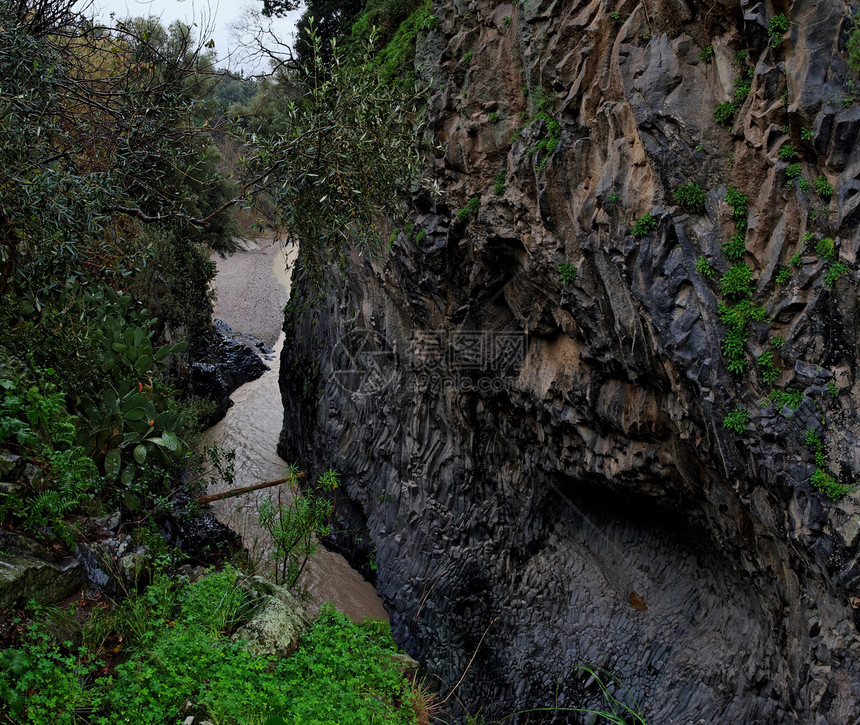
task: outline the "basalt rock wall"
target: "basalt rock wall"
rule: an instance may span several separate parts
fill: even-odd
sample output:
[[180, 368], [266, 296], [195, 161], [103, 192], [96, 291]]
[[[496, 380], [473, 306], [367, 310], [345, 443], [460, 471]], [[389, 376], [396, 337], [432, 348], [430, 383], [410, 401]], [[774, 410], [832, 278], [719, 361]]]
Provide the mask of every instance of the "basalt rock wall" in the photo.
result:
[[[411, 201], [411, 225], [396, 229], [387, 255], [369, 261], [355, 254], [321, 299], [300, 274], [287, 315], [281, 378], [286, 417], [279, 452], [311, 470], [333, 467], [342, 473], [341, 517], [362, 535], [337, 537], [340, 547], [376, 562], [377, 583], [399, 644], [452, 687], [467, 670], [456, 694], [467, 710], [494, 717], [530, 707], [599, 705], [601, 693], [578, 667], [585, 664], [615, 673], [651, 723], [855, 723], [860, 709], [860, 562], [860, 493], [830, 500], [822, 483], [853, 484], [860, 476], [858, 359], [860, 320], [856, 265], [860, 234], [860, 93], [845, 59], [852, 7], [838, 2], [753, 3], [652, 0], [643, 3], [529, 0], [516, 4], [442, 1], [433, 6], [440, 26], [419, 40], [415, 69], [431, 86], [428, 121], [443, 147]], [[740, 351], [726, 356], [728, 311], [746, 308]], [[726, 271], [740, 263], [752, 271], [749, 294], [721, 282]], [[703, 207], [678, 205], [675, 191], [690, 183], [705, 191]], [[722, 245], [739, 231], [747, 252], [728, 260]], [[575, 715], [535, 713], [518, 721], [576, 722]], [[736, 103], [732, 120], [718, 126], [713, 110], [727, 100]], [[733, 210], [724, 198], [730, 187], [748, 198]], [[791, 21], [784, 34], [771, 20], [783, 14]]]

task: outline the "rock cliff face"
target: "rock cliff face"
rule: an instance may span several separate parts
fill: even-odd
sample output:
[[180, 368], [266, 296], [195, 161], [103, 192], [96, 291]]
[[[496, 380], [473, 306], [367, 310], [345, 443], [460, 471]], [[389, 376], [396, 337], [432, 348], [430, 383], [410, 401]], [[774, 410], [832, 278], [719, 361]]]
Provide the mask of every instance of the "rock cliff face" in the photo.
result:
[[[851, 8], [838, 2], [750, 3], [622, 2], [527, 0], [516, 5], [445, 0], [434, 5], [440, 28], [420, 40], [415, 67], [434, 84], [428, 102], [430, 122], [445, 150], [412, 200], [413, 228], [399, 231], [385, 259], [354, 259], [315, 305], [308, 280], [299, 280], [288, 317], [281, 376], [286, 418], [279, 452], [311, 469], [332, 466], [341, 472], [350, 504], [342, 514], [366, 541], [339, 539], [357, 557], [375, 547], [378, 590], [388, 608], [397, 642], [452, 687], [477, 653], [456, 694], [470, 711], [503, 716], [525, 707], [596, 705], [601, 698], [576, 665], [600, 666], [617, 675], [641, 705], [649, 723], [855, 723], [860, 709], [860, 493], [832, 500], [811, 484], [854, 483], [860, 474], [860, 304], [855, 267], [860, 239], [860, 93], [844, 60]], [[687, 183], [706, 191], [702, 210], [677, 205], [674, 191]], [[720, 279], [731, 266], [752, 270], [751, 295]], [[731, 128], [715, 123], [714, 108], [730, 99], [736, 103]], [[738, 231], [747, 251], [728, 261], [722, 245]], [[726, 355], [732, 313], [742, 348]], [[724, 197], [730, 187], [747, 196], [731, 208]], [[784, 35], [771, 19], [784, 13], [791, 21]], [[723, 425], [734, 410], [737, 430]]]

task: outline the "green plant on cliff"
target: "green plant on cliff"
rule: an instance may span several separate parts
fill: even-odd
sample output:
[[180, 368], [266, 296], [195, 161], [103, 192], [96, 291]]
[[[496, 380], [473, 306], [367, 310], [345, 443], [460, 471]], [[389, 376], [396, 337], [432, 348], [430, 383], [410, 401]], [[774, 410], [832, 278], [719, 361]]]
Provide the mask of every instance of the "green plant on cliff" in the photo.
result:
[[725, 297], [734, 298], [738, 298], [751, 297], [753, 290], [753, 271], [749, 266], [742, 262], [731, 266], [727, 272], [722, 275], [720, 282], [720, 288], [721, 292]]
[[790, 29], [790, 19], [784, 14], [778, 14], [771, 17], [769, 21], [768, 34], [770, 41], [771, 48], [777, 48], [782, 41], [783, 37]]
[[696, 214], [700, 214], [704, 211], [706, 194], [704, 190], [697, 184], [692, 182], [688, 184], [682, 184], [676, 188], [673, 195], [676, 202], [684, 207], [689, 211]]
[[758, 362], [762, 376], [763, 382], [768, 385], [772, 384], [779, 378], [780, 370], [774, 361], [774, 355], [772, 351], [768, 350], [763, 350], [758, 358]]
[[[536, 155], [539, 159], [536, 165], [536, 171], [544, 170], [552, 154], [557, 147], [561, 137], [561, 124], [551, 115], [554, 103], [552, 95], [546, 91], [542, 87], [538, 87], [532, 95], [537, 104], [537, 111], [529, 116], [529, 123], [539, 122], [540, 133], [537, 142], [528, 149], [527, 155]], [[511, 141], [515, 141], [519, 134], [519, 131]]]
[[658, 222], [656, 218], [649, 214], [641, 216], [633, 225], [632, 230], [632, 235], [636, 238], [640, 238], [645, 236], [657, 228]]
[[723, 424], [724, 428], [731, 430], [737, 434], [741, 434], [745, 431], [750, 420], [749, 414], [747, 410], [738, 406], [724, 417]]
[[829, 199], [832, 195], [834, 191], [834, 187], [829, 183], [826, 177], [823, 174], [816, 178], [813, 184], [816, 193], [823, 199]]
[[469, 199], [465, 206], [459, 210], [456, 215], [456, 218], [461, 221], [477, 214], [480, 207], [480, 198], [476, 196]]
[[717, 270], [712, 265], [709, 260], [704, 257], [700, 257], [696, 263], [696, 269], [699, 274], [706, 279], [713, 279], [717, 274]]
[[724, 254], [729, 260], [737, 262], [743, 260], [746, 252], [745, 245], [745, 236], [743, 232], [739, 231], [724, 241], [722, 247]]
[[843, 262], [834, 262], [829, 265], [824, 278], [824, 284], [828, 287], [832, 287], [838, 279], [849, 271], [849, 267]]
[[833, 500], [837, 500], [851, 491], [851, 486], [839, 483], [830, 471], [824, 442], [820, 434], [814, 428], [808, 428], [805, 434], [806, 444], [814, 451], [815, 468], [810, 481], [815, 488]]
[[860, 73], [860, 13], [853, 18], [853, 27], [851, 31], [846, 45], [847, 61], [850, 68], [856, 73]]
[[562, 285], [568, 285], [573, 283], [577, 278], [577, 271], [570, 263], [565, 263], [558, 266], [559, 278]]
[[796, 146], [791, 142], [787, 142], [780, 147], [778, 154], [779, 159], [786, 161], [790, 161], [798, 156], [798, 152]]
[[726, 127], [731, 125], [735, 114], [737, 110], [737, 106], [732, 101], [726, 101], [719, 104], [714, 111], [714, 120], [718, 125]]

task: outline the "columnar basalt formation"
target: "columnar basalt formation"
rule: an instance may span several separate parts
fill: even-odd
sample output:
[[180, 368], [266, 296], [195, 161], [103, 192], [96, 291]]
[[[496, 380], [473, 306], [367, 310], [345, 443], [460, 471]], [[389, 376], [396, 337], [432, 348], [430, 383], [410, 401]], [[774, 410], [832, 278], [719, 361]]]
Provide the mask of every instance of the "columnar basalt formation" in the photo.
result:
[[[354, 254], [323, 296], [300, 275], [288, 314], [281, 376], [286, 418], [279, 452], [311, 470], [332, 466], [343, 475], [342, 517], [363, 533], [336, 539], [357, 557], [375, 557], [378, 590], [389, 610], [396, 640], [431, 671], [453, 686], [478, 652], [456, 695], [472, 710], [501, 716], [525, 707], [597, 705], [600, 694], [577, 667], [586, 663], [615, 673], [640, 703], [649, 723], [854, 723], [860, 710], [860, 492], [833, 501], [811, 484], [817, 470], [851, 485], [860, 477], [858, 355], [860, 343], [856, 265], [860, 234], [860, 91], [845, 61], [851, 8], [832, 0], [786, 4], [650, 0], [646, 3], [527, 0], [516, 5], [444, 0], [433, 7], [440, 27], [419, 40], [415, 69], [432, 84], [428, 118], [444, 149], [411, 199], [411, 228], [397, 230], [386, 256], [369, 259]], [[745, 321], [740, 375], [728, 370], [726, 309], [748, 299], [759, 312]], [[740, 229], [746, 249], [742, 262], [753, 271], [751, 297], [720, 283], [730, 265], [722, 244]], [[678, 205], [675, 191], [691, 183], [706, 191], [702, 211]], [[730, 127], [717, 125], [713, 110], [727, 100], [736, 103]], [[724, 198], [730, 187], [747, 196], [746, 209], [732, 209]], [[735, 410], [746, 411], [737, 432], [723, 422]], [[768, 350], [778, 372], [768, 376], [760, 355]], [[785, 34], [771, 20], [783, 13], [791, 22]]]

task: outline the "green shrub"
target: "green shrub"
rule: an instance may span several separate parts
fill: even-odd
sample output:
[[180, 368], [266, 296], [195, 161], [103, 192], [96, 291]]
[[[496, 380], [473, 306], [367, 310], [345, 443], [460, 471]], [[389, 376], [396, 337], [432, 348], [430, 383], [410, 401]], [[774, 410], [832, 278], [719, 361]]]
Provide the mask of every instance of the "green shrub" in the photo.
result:
[[705, 257], [700, 257], [696, 263], [696, 269], [699, 274], [706, 279], [712, 279], [717, 275], [717, 271]]
[[849, 268], [845, 263], [839, 262], [835, 262], [830, 265], [824, 277], [824, 282], [827, 287], [832, 287], [839, 278], [848, 272]]
[[822, 258], [829, 261], [836, 261], [838, 257], [835, 246], [835, 242], [833, 238], [827, 237], [817, 241], [815, 245], [815, 252]]
[[782, 36], [790, 30], [790, 19], [784, 14], [778, 14], [771, 17], [769, 23], [768, 34], [770, 38], [771, 47], [776, 48], [782, 41]]
[[737, 77], [734, 82], [734, 92], [736, 103], [743, 103], [751, 91], [752, 80], [754, 76], [754, 69], [750, 68], [746, 74], [743, 74]]
[[505, 182], [506, 174], [505, 172], [501, 172], [496, 178], [495, 183], [493, 189], [494, 194], [498, 196], [503, 196], [506, 190]]
[[816, 193], [823, 199], [829, 199], [832, 195], [834, 191], [834, 187], [828, 182], [826, 177], [822, 173], [814, 182], [814, 188]]
[[777, 271], [775, 277], [775, 281], [778, 286], [783, 286], [787, 285], [790, 281], [792, 273], [790, 269], [786, 267], [780, 267]]
[[714, 111], [714, 119], [717, 124], [724, 127], [731, 126], [735, 114], [737, 110], [736, 105], [730, 101], [726, 101], [719, 104]]
[[846, 46], [847, 60], [849, 66], [855, 73], [860, 73], [860, 22], [857, 21], [859, 16], [854, 18], [854, 26], [850, 33]]
[[700, 60], [701, 60], [707, 63], [710, 63], [714, 55], [714, 51], [713, 46], [714, 45], [710, 44], [700, 51]]
[[704, 211], [706, 194], [704, 190], [695, 183], [688, 183], [690, 184], [680, 185], [674, 192], [674, 198], [677, 203], [683, 206], [689, 211], [693, 213], [700, 214]]
[[783, 336], [774, 336], [769, 343], [772, 349], [780, 349], [784, 346], [786, 342], [786, 338]]
[[649, 214], [646, 214], [638, 219], [634, 224], [632, 228], [632, 235], [636, 238], [640, 238], [645, 236], [657, 228], [658, 222], [656, 218]]
[[814, 139], [814, 129], [811, 127], [802, 127], [801, 129], [800, 136], [802, 140], [811, 141]]
[[765, 350], [759, 355], [758, 362], [761, 372], [763, 382], [768, 385], [774, 383], [779, 377], [780, 371], [774, 360], [774, 356], [773, 352], [769, 350]]
[[568, 285], [573, 283], [576, 279], [578, 274], [576, 269], [570, 263], [564, 263], [558, 266], [558, 271], [562, 285]]
[[790, 161], [798, 156], [797, 149], [792, 142], [787, 142], [780, 147], [778, 154], [779, 159], [786, 161]]
[[843, 484], [839, 484], [829, 470], [823, 439], [813, 428], [806, 430], [805, 437], [807, 445], [813, 449], [815, 460], [815, 469], [810, 481], [815, 488], [833, 500], [837, 500], [850, 492], [851, 487]]
[[733, 187], [729, 187], [724, 198], [729, 205], [736, 220], [741, 218], [746, 219], [747, 210], [748, 196]]
[[729, 260], [737, 262], [742, 261], [745, 255], [745, 236], [743, 232], [736, 232], [733, 236], [723, 242], [722, 248], [725, 255]]
[[789, 265], [792, 267], [799, 268], [803, 265], [802, 256], [802, 252], [797, 252], [789, 259]]
[[753, 273], [751, 268], [744, 263], [736, 263], [721, 277], [720, 282], [721, 293], [727, 297], [736, 298], [751, 297], [753, 290]]
[[727, 429], [731, 430], [737, 434], [742, 434], [746, 429], [750, 419], [748, 411], [738, 406], [725, 417], [723, 421], [723, 427]]
[[811, 189], [811, 185], [809, 181], [804, 178], [800, 178], [798, 182], [799, 189], [805, 194], [809, 193]]
[[456, 217], [458, 220], [462, 220], [477, 214], [480, 206], [480, 197], [472, 197], [463, 208], [458, 211]]
[[828, 390], [833, 398], [838, 397], [839, 393], [839, 389], [835, 382], [829, 381], [827, 384]]
[[786, 167], [785, 171], [786, 177], [790, 179], [794, 179], [798, 177], [802, 172], [802, 165], [799, 163], [793, 163]]
[[747, 340], [747, 334], [745, 328], [728, 328], [720, 348], [727, 359], [727, 369], [734, 374], [744, 374], [746, 367], [746, 363], [744, 351]]
[[500, 118], [500, 116], [498, 112], [494, 111], [488, 115], [488, 118], [489, 122], [495, 124], [499, 122]]

